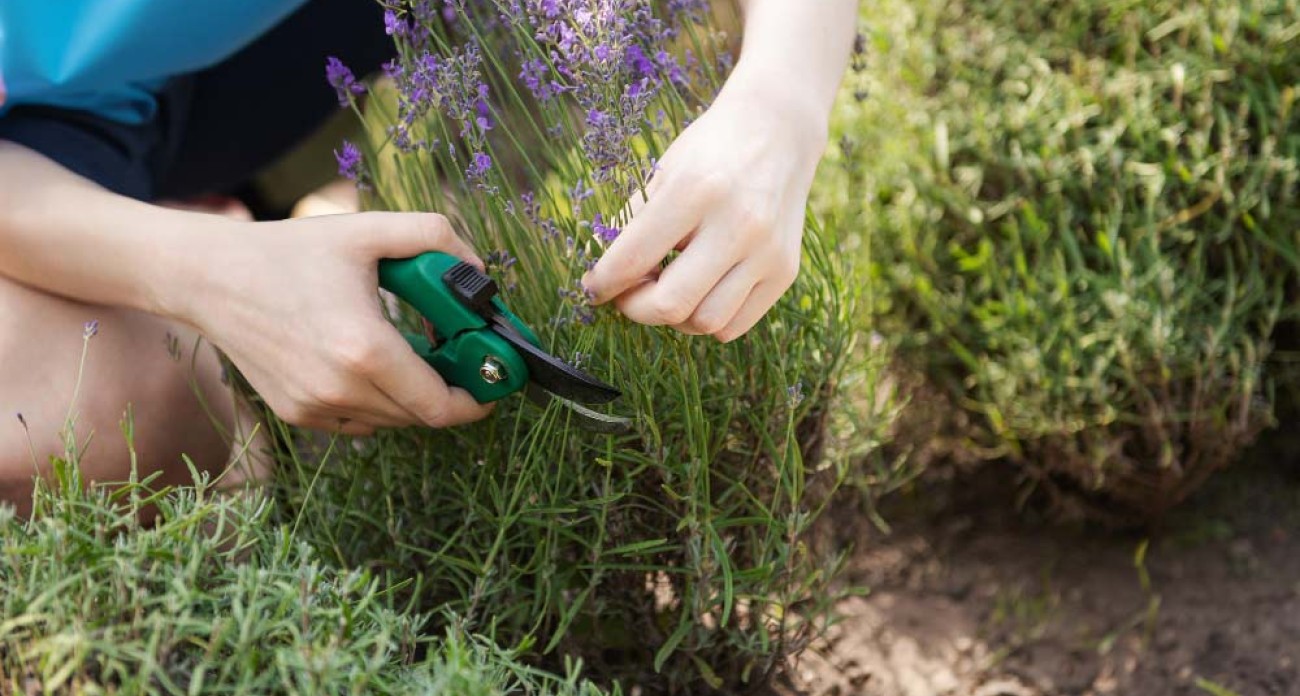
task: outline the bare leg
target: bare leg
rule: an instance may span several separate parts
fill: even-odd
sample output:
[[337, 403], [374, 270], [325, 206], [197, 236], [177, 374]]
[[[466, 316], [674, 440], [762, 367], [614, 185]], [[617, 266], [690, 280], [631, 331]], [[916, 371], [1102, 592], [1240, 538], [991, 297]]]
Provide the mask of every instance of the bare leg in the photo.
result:
[[[162, 470], [158, 486], [190, 483], [191, 477], [181, 455], [187, 455], [199, 470], [220, 476], [236, 451], [259, 454], [264, 445], [246, 442], [255, 421], [222, 382], [220, 365], [214, 350], [206, 344], [197, 347], [195, 331], [141, 312], [85, 304], [55, 297], [0, 278], [0, 503], [13, 503], [21, 516], [29, 514], [34, 473], [49, 475], [49, 457], [64, 454], [59, 434], [71, 408], [76, 417], [75, 431], [79, 442], [94, 434], [79, 460], [86, 480], [97, 482], [126, 481], [130, 474], [129, 449], [119, 426], [130, 405], [134, 426], [134, 448], [138, 457], [140, 477]], [[222, 485], [237, 485], [262, 473], [256, 457], [246, 457], [221, 478]], [[76, 405], [70, 404], [76, 385], [85, 322], [97, 319], [100, 332], [91, 340]], [[21, 413], [28, 426], [29, 437], [16, 416]]]

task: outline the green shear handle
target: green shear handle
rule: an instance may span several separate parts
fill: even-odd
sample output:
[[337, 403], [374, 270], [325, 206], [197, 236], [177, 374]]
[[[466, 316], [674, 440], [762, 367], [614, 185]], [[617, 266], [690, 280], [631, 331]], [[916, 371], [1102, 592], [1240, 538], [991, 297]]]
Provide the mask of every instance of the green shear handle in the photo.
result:
[[428, 252], [412, 258], [381, 260], [379, 264], [379, 284], [413, 307], [434, 328], [436, 344], [422, 334], [405, 334], [406, 338], [414, 350], [451, 385], [466, 389], [480, 404], [497, 401], [524, 389], [530, 380], [529, 370], [519, 352], [495, 331], [485, 313], [495, 314], [506, 319], [521, 336], [534, 345], [539, 345], [538, 337], [495, 296], [495, 286], [485, 287], [477, 300], [486, 305], [475, 308], [469, 299], [448, 283], [447, 276], [463, 262], [443, 252]]

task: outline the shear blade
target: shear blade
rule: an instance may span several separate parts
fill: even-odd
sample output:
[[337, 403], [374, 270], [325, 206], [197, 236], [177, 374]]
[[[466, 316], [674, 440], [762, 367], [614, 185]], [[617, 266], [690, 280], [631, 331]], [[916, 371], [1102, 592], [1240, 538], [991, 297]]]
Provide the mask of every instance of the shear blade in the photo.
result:
[[606, 434], [623, 434], [630, 433], [633, 429], [633, 423], [631, 419], [603, 414], [547, 391], [538, 385], [530, 382], [526, 388], [526, 394], [534, 402], [544, 407], [551, 403], [557, 403], [568, 410], [579, 426], [586, 430]]
[[526, 339], [505, 318], [495, 314], [491, 319], [493, 330], [518, 350], [528, 368], [532, 381], [553, 395], [572, 402], [595, 404], [609, 403], [622, 395], [619, 390], [547, 353]]

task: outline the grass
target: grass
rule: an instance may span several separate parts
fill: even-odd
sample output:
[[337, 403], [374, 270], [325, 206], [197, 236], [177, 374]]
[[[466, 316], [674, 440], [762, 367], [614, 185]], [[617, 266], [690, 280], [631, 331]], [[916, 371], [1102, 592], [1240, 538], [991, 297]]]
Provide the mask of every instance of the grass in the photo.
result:
[[1210, 694], [1210, 696], [1239, 696], [1236, 692], [1209, 680], [1198, 677], [1195, 682], [1196, 687], [1205, 693]]
[[[37, 485], [30, 519], [17, 520], [9, 507], [0, 511], [0, 694], [65, 693], [229, 693], [306, 694], [333, 693], [596, 694], [600, 691], [578, 679], [574, 663], [567, 678], [549, 675], [519, 661], [518, 653], [466, 632], [449, 616], [443, 634], [429, 634], [429, 618], [395, 601], [397, 587], [384, 585], [370, 570], [339, 568], [321, 559], [278, 518], [276, 504], [260, 493], [236, 494], [216, 492], [205, 477], [197, 475], [193, 486], [156, 490], [145, 480], [112, 487], [83, 485], [75, 456], [54, 461], [54, 481]], [[157, 511], [157, 523], [141, 525], [144, 508]]]
[[[191, 466], [193, 486], [161, 489], [133, 473], [128, 481], [115, 485], [87, 485], [80, 474], [82, 448], [73, 436], [77, 397], [74, 393], [63, 432], [64, 454], [52, 461], [52, 477], [36, 480], [31, 517], [19, 520], [11, 507], [0, 506], [0, 689], [0, 694], [118, 693], [123, 694], [515, 693], [594, 695], [603, 692], [578, 678], [579, 665], [571, 662], [564, 678], [537, 670], [518, 659], [520, 653], [466, 632], [457, 617], [444, 617], [442, 634], [430, 633], [431, 618], [395, 601], [400, 586], [382, 584], [373, 571], [329, 565], [293, 532], [297, 527], [263, 491], [221, 491]], [[131, 460], [135, 461], [130, 410], [121, 425]], [[79, 367], [78, 394], [93, 334], [88, 330]]]
[[[910, 418], [939, 425], [911, 429], [927, 439], [939, 432], [952, 446], [937, 454], [1009, 459], [1020, 465], [1028, 492], [1040, 493], [1060, 512], [1125, 525], [1157, 518], [1230, 462], [1273, 420], [1268, 369], [1276, 325], [1293, 311], [1288, 290], [1294, 284], [1300, 140], [1294, 100], [1300, 77], [1295, 61], [1297, 6], [1284, 0], [1179, 3], [1099, 1], [1019, 4], [966, 0], [902, 3], [880, 0], [864, 6], [864, 51], [835, 119], [842, 141], [822, 182], [820, 209], [863, 221], [871, 281], [880, 287], [868, 313], [894, 350], [898, 374], [919, 382]], [[899, 440], [896, 448], [923, 452], [932, 443]]]

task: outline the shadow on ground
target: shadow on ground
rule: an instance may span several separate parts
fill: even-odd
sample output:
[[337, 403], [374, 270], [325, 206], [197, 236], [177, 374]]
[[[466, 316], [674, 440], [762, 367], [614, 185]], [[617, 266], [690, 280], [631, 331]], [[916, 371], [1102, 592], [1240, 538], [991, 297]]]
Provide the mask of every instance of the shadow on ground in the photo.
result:
[[1251, 696], [1300, 695], [1300, 469], [1294, 456], [1260, 453], [1255, 462], [1225, 472], [1158, 529], [1127, 536], [1088, 528], [1063, 528], [1014, 512], [1013, 472], [992, 465], [959, 479], [928, 483], [891, 504], [889, 534], [857, 521], [846, 524], [860, 552], [851, 560], [848, 577], [870, 593], [840, 602], [841, 621], [796, 666], [785, 693], [887, 696], [1061, 696], [1093, 694]]

